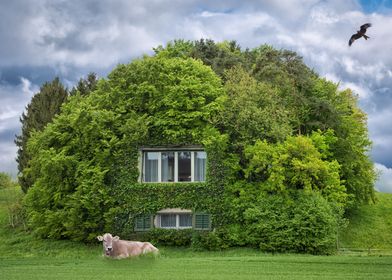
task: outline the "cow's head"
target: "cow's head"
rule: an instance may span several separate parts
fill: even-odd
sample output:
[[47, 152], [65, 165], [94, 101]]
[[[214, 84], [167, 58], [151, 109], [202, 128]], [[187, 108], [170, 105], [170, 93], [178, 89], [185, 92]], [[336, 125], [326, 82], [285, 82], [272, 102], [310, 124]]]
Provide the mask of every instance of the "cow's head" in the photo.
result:
[[103, 246], [104, 254], [107, 256], [111, 256], [113, 252], [113, 241], [118, 241], [119, 239], [119, 237], [117, 236], [113, 237], [110, 233], [107, 233], [102, 236], [97, 236], [97, 238], [99, 241], [103, 241]]

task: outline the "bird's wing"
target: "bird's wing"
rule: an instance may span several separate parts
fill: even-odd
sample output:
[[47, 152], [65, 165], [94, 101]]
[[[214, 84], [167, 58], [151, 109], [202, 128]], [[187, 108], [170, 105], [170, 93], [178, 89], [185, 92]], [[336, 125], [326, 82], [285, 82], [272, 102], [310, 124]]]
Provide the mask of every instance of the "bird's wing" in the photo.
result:
[[349, 46], [353, 45], [352, 44], [355, 40], [360, 38], [362, 36], [357, 33], [355, 34], [353, 34], [350, 39], [349, 42]]
[[367, 28], [371, 27], [371, 23], [365, 23], [367, 24], [363, 24], [360, 28], [360, 31], [364, 33], [365, 31], [366, 33]]

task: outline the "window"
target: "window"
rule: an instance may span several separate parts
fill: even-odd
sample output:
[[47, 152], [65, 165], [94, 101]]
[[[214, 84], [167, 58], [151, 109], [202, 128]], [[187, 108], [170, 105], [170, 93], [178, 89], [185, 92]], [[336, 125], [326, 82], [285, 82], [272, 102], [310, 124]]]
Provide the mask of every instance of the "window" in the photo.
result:
[[182, 228], [191, 228], [192, 226], [192, 214], [180, 214], [179, 217], [179, 227]]
[[158, 180], [158, 165], [159, 153], [157, 152], [148, 152], [144, 154], [145, 177], [144, 178], [145, 183], [146, 182], [157, 182]]
[[175, 169], [174, 162], [174, 152], [162, 152], [161, 155], [161, 181], [164, 182], [174, 182], [174, 167]]
[[195, 153], [194, 159], [195, 173], [195, 181], [205, 181], [206, 175], [206, 152], [200, 151], [196, 152]]
[[177, 226], [177, 214], [161, 214], [160, 217], [160, 227], [163, 228], [176, 228]]
[[186, 152], [182, 151], [184, 152], [178, 152], [178, 181], [181, 182], [187, 181], [191, 181], [191, 152]]
[[142, 173], [141, 180], [144, 182], [203, 182], [206, 180], [207, 158], [206, 152], [201, 150], [176, 150], [178, 151], [162, 149], [161, 151], [149, 149], [142, 150]]
[[159, 214], [158, 217], [159, 224], [158, 222], [158, 227], [163, 228], [170, 228], [177, 229], [188, 228], [192, 228], [192, 214], [186, 213], [180, 213], [176, 214], [172, 213], [166, 213], [164, 214]]

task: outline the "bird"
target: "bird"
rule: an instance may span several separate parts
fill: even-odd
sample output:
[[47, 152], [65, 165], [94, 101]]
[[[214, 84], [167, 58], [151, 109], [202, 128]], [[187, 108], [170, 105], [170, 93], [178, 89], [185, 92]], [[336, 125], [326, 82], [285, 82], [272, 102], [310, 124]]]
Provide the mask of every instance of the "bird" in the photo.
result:
[[364, 37], [366, 40], [371, 37], [365, 35], [367, 28], [371, 27], [371, 23], [366, 23], [361, 26], [359, 31], [357, 31], [357, 33], [352, 35], [349, 41], [349, 46], [351, 46], [354, 41], [362, 37]]

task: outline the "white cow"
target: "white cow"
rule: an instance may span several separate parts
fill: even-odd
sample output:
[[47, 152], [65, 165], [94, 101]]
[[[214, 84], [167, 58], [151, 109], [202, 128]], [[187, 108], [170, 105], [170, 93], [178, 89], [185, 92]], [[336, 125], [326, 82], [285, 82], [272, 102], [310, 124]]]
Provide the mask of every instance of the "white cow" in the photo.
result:
[[102, 236], [97, 236], [98, 241], [103, 241], [103, 245], [104, 255], [113, 258], [120, 259], [135, 256], [137, 256], [151, 252], [155, 255], [159, 253], [159, 250], [155, 247], [149, 242], [129, 241], [124, 240], [120, 240], [118, 236], [113, 237], [110, 233], [106, 233]]

